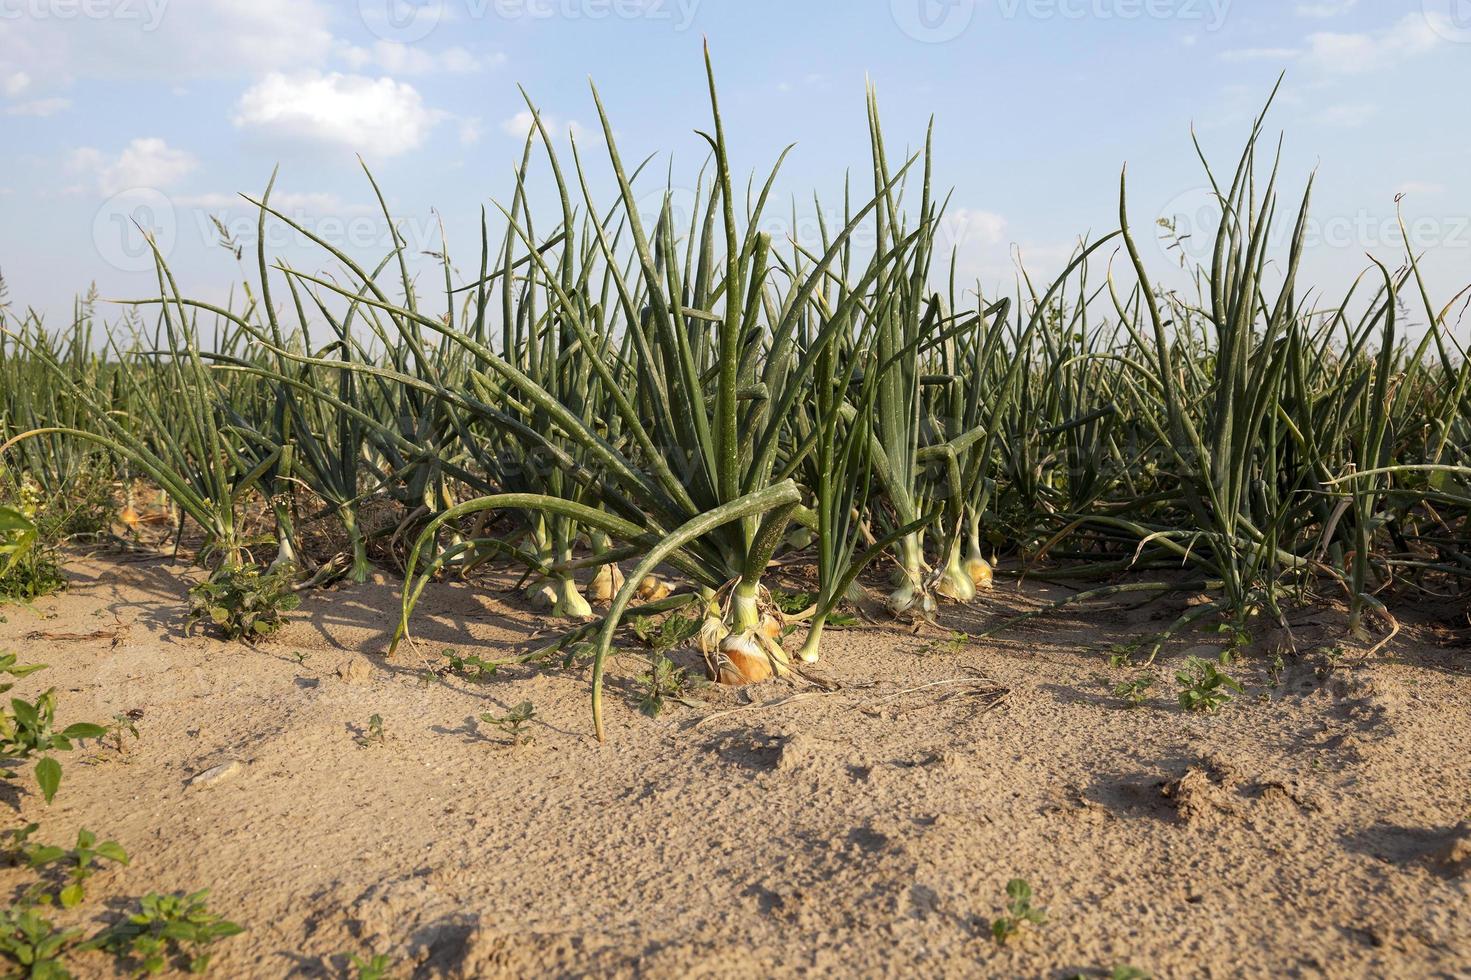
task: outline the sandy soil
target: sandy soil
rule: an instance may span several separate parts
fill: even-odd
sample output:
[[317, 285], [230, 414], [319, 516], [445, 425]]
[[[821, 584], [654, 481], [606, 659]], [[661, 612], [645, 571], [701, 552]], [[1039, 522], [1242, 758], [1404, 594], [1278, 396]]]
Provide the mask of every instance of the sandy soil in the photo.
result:
[[[382, 659], [397, 609], [397, 584], [386, 580], [314, 595], [277, 639], [255, 650], [182, 634], [186, 572], [159, 559], [75, 559], [72, 589], [33, 608], [6, 608], [0, 647], [53, 666], [23, 682], [22, 692], [57, 687], [63, 723], [142, 709], [141, 737], [122, 754], [90, 746], [66, 759], [66, 781], [50, 809], [31, 793], [8, 801], [60, 843], [83, 825], [123, 844], [134, 863], [92, 878], [84, 922], [98, 924], [147, 890], [212, 888], [212, 904], [249, 929], [220, 945], [214, 976], [342, 976], [346, 951], [390, 953], [402, 975], [728, 977], [787, 975], [1095, 977], [1126, 963], [1158, 976], [1471, 976], [1471, 831], [1457, 825], [1471, 817], [1471, 655], [1462, 634], [1430, 622], [1412, 625], [1374, 660], [1318, 652], [1289, 657], [1275, 687], [1264, 655], [1237, 664], [1248, 694], [1212, 718], [1176, 708], [1171, 670], [1184, 651], [1162, 657], [1153, 701], [1129, 711], [1109, 691], [1127, 673], [1107, 666], [1105, 645], [1156, 627], [1170, 607], [1056, 615], [956, 651], [896, 628], [831, 634], [821, 670], [837, 690], [777, 683], [743, 692], [704, 691], [699, 708], [675, 705], [654, 721], [634, 709], [637, 656], [622, 657], [609, 684], [609, 742], [591, 739], [586, 671], [507, 670], [483, 685], [450, 676], [426, 685], [422, 671], [446, 647], [491, 658], [522, 648], [539, 619], [483, 588], [437, 586], [420, 609], [416, 650]], [[1012, 877], [1029, 879], [1049, 921], [1003, 949], [987, 932]], [[1046, 591], [1003, 589], [970, 610], [944, 612], [946, 626], [973, 630]], [[517, 746], [476, 717], [530, 699], [537, 708], [531, 743]], [[1335, 618], [1325, 614], [1296, 624], [1300, 647], [1332, 634]], [[387, 738], [366, 748], [354, 741], [377, 713]], [[108, 968], [97, 955], [77, 961], [83, 972]], [[24, 878], [10, 869], [0, 884], [13, 891]], [[222, 779], [190, 779], [231, 762]]]

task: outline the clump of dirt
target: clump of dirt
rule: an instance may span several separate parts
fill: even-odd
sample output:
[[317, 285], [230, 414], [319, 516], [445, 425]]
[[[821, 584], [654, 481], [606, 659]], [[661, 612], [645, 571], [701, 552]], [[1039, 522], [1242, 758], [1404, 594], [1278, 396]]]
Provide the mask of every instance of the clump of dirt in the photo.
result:
[[1258, 800], [1269, 808], [1284, 811], [1311, 813], [1319, 811], [1321, 807], [1311, 790], [1307, 789], [1301, 780], [1289, 780], [1284, 782], [1268, 781], [1255, 783], [1255, 790]]
[[1445, 834], [1445, 840], [1430, 855], [1431, 864], [1443, 874], [1452, 877], [1462, 877], [1471, 871], [1471, 821], [1462, 821]]
[[1172, 804], [1180, 820], [1186, 824], [1214, 825], [1228, 818], [1256, 817], [1261, 810], [1279, 813], [1311, 813], [1319, 810], [1319, 804], [1301, 780], [1280, 781], [1267, 778], [1246, 778], [1239, 768], [1217, 756], [1210, 756], [1187, 768], [1182, 775], [1161, 785], [1161, 795]]
[[1172, 802], [1181, 820], [1188, 824], [1199, 822], [1209, 823], [1237, 813], [1236, 792], [1239, 776], [1234, 767], [1215, 758], [1208, 758], [1188, 768], [1182, 776], [1163, 785], [1161, 795]]

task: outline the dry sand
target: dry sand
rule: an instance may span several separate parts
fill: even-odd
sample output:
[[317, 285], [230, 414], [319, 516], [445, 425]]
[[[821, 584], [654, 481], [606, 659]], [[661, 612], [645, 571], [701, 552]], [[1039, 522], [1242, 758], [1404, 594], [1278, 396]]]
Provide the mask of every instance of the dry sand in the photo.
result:
[[[141, 737], [122, 754], [89, 745], [65, 758], [66, 777], [53, 807], [27, 792], [9, 800], [48, 842], [67, 842], [82, 825], [123, 844], [134, 863], [95, 876], [81, 920], [95, 927], [147, 891], [212, 888], [211, 904], [249, 930], [218, 945], [216, 977], [343, 976], [346, 951], [389, 953], [402, 976], [1100, 976], [1125, 963], [1159, 976], [1471, 977], [1471, 764], [1471, 658], [1462, 633], [1426, 618], [1370, 660], [1310, 651], [1288, 659], [1275, 688], [1261, 654], [1233, 666], [1248, 692], [1215, 717], [1183, 714], [1174, 704], [1177, 647], [1160, 659], [1154, 699], [1129, 711], [1109, 691], [1129, 673], [1108, 667], [1105, 645], [1156, 627], [1174, 608], [1062, 613], [955, 651], [897, 628], [831, 633], [820, 670], [837, 691], [777, 683], [741, 692], [703, 690], [699, 708], [675, 705], [653, 721], [634, 708], [638, 656], [620, 657], [609, 680], [609, 741], [591, 739], [587, 671], [516, 668], [480, 685], [452, 676], [425, 686], [422, 670], [446, 647], [492, 659], [522, 648], [540, 619], [485, 587], [436, 586], [420, 608], [416, 649], [383, 659], [399, 596], [390, 580], [314, 594], [278, 638], [255, 649], [182, 634], [188, 572], [161, 559], [76, 558], [69, 592], [5, 611], [0, 647], [49, 665], [16, 693], [57, 687], [62, 723], [142, 709]], [[1002, 949], [987, 933], [1011, 877], [1027, 878], [1049, 921]], [[975, 630], [1048, 591], [1004, 586], [971, 609], [943, 611], [947, 627]], [[476, 717], [529, 699], [537, 706], [530, 744], [516, 746]], [[1325, 613], [1296, 624], [1300, 648], [1333, 634], [1339, 619]], [[382, 715], [385, 743], [358, 746], [370, 715]], [[82, 976], [109, 968], [96, 953], [76, 960]], [[10, 869], [3, 884], [13, 892], [26, 877]]]

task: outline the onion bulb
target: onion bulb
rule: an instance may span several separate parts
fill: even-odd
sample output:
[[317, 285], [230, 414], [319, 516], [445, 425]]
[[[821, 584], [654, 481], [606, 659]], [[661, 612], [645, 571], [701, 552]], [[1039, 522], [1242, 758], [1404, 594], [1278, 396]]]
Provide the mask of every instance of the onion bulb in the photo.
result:
[[566, 618], [584, 620], [592, 618], [592, 608], [579, 590], [574, 580], [569, 577], [560, 580], [556, 589], [558, 596], [552, 610], [553, 615]]
[[916, 614], [926, 617], [933, 616], [938, 609], [932, 594], [928, 590], [906, 582], [889, 595], [886, 601], [886, 606], [891, 615], [901, 618]]
[[598, 605], [609, 605], [625, 582], [625, 576], [615, 563], [600, 566], [587, 587], [587, 597], [591, 603]]
[[701, 626], [699, 634], [699, 643], [700, 649], [708, 658], [712, 652], [717, 650], [721, 642], [730, 635], [730, 631], [718, 614], [707, 616]]
[[648, 575], [642, 579], [636, 591], [636, 598], [645, 601], [657, 601], [670, 595], [674, 589], [669, 583], [653, 575]]
[[812, 530], [799, 524], [786, 535], [786, 543], [788, 547], [795, 551], [805, 550], [816, 541], [816, 536]]
[[771, 661], [765, 649], [753, 632], [727, 635], [719, 644], [716, 662], [716, 679], [719, 684], [737, 686], [761, 682], [770, 679], [773, 674]]
[[961, 562], [959, 556], [959, 548], [954, 548], [940, 575], [936, 589], [940, 596], [955, 602], [964, 603], [973, 600], [976, 594], [976, 586], [968, 570]]
[[991, 588], [993, 583], [993, 567], [976, 553], [966, 560], [965, 569], [977, 591], [982, 591]]
[[552, 610], [557, 603], [559, 597], [556, 587], [549, 581], [545, 580], [528, 588], [524, 594], [525, 599], [537, 610], [546, 611]]
[[577, 619], [587, 619], [592, 617], [592, 608], [577, 587], [575, 581], [570, 578], [547, 579], [528, 589], [525, 594], [527, 601], [537, 610], [547, 612], [558, 617]]
[[813, 664], [818, 662], [820, 658], [820, 642], [825, 623], [825, 617], [819, 617], [813, 620], [806, 639], [799, 652], [799, 659], [806, 664]]

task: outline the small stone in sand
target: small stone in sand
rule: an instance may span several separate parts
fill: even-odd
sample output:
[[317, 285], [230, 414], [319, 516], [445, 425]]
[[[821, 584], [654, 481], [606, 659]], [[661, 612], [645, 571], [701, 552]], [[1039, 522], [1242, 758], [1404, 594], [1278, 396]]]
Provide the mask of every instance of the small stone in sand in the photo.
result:
[[367, 681], [372, 676], [372, 665], [367, 659], [361, 656], [353, 656], [339, 664], [335, 672], [338, 678], [349, 684], [355, 684]]
[[1471, 822], [1463, 822], [1447, 833], [1445, 842], [1432, 853], [1431, 858], [1434, 865], [1444, 874], [1455, 877], [1464, 876], [1471, 868]]
[[234, 759], [230, 761], [213, 766], [191, 777], [186, 784], [189, 788], [203, 787], [218, 784], [238, 774], [241, 768], [240, 763]]

